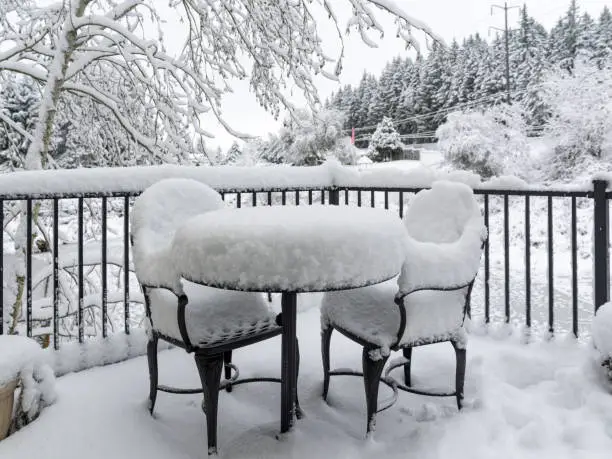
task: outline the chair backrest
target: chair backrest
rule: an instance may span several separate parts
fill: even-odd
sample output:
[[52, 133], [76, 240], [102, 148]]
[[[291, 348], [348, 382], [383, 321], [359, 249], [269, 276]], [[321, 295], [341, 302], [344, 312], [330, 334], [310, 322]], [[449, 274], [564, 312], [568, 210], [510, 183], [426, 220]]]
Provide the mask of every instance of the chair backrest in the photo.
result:
[[480, 210], [472, 190], [469, 186], [458, 182], [442, 181], [433, 182], [431, 189], [420, 191], [414, 198], [403, 221], [409, 234], [414, 239], [421, 242], [443, 243], [454, 242], [460, 238], [469, 220], [476, 216], [480, 217]]
[[163, 276], [164, 266], [155, 266], [164, 263], [163, 259], [169, 249], [174, 233], [185, 220], [193, 216], [210, 211], [220, 209], [225, 206], [220, 194], [207, 185], [192, 179], [176, 178], [172, 178], [159, 181], [148, 188], [136, 199], [132, 213], [132, 240], [134, 263], [137, 276], [142, 285], [159, 286], [164, 285]]

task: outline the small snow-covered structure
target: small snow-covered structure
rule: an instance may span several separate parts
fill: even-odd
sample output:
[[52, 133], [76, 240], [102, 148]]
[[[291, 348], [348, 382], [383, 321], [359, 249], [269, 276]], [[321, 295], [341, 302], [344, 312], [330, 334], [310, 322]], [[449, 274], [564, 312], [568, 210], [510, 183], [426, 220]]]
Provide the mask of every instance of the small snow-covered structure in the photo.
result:
[[599, 354], [598, 357], [601, 365], [606, 369], [608, 377], [612, 380], [612, 302], [608, 302], [599, 307], [593, 320], [592, 327], [592, 331], [593, 343]]
[[365, 383], [368, 418], [367, 429], [368, 433], [374, 429], [379, 380], [391, 350], [403, 350], [405, 359], [392, 363], [387, 372], [399, 366], [404, 366], [405, 385], [400, 384], [391, 378], [385, 377], [387, 385], [411, 392], [410, 367], [413, 347], [449, 341], [455, 350], [457, 359], [456, 387], [454, 392], [443, 394], [416, 390], [423, 395], [451, 395], [456, 397], [458, 408], [462, 407], [466, 351], [466, 336], [463, 330], [464, 318], [469, 304], [471, 289], [479, 268], [483, 244], [487, 234], [483, 219], [471, 188], [461, 183], [440, 181], [433, 183], [432, 189], [417, 193], [405, 218], [407, 237], [406, 257], [396, 286], [390, 282], [349, 291], [326, 293], [322, 303], [322, 340], [324, 375], [324, 399], [327, 395], [331, 373], [329, 356], [331, 335], [334, 329], [363, 346], [363, 372]]
[[[0, 400], [0, 440], [10, 431], [15, 430], [35, 419], [43, 408], [55, 401], [55, 376], [47, 360], [48, 355], [33, 339], [15, 335], [0, 335], [0, 391], [3, 395]], [[13, 411], [13, 398], [16, 387], [18, 390], [17, 405]], [[11, 416], [14, 410], [14, 417]]]

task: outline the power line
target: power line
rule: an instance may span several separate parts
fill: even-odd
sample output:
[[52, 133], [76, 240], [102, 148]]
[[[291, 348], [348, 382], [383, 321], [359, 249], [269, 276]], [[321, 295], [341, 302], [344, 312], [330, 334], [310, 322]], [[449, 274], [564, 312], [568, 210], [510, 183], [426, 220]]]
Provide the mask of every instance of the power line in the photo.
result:
[[506, 81], [507, 103], [511, 104], [510, 76], [509, 49], [509, 39], [508, 16], [508, 9], [519, 8], [518, 6], [508, 6], [506, 1], [503, 7], [499, 5], [491, 5], [491, 15], [493, 15], [494, 8], [504, 9], [504, 30], [491, 26], [489, 27], [504, 32], [505, 36], [505, 49], [506, 71]]

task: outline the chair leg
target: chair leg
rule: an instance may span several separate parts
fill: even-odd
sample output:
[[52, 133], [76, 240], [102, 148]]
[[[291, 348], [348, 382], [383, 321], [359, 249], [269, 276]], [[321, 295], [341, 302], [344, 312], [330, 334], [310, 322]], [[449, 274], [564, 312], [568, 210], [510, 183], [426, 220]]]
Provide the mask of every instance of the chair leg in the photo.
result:
[[372, 360], [370, 356], [371, 347], [363, 347], [362, 360], [364, 380], [364, 385], [366, 398], [367, 416], [367, 433], [373, 432], [375, 429], [376, 416], [378, 399], [378, 392], [381, 374], [388, 358], [387, 356], [377, 360]]
[[304, 414], [300, 407], [299, 400], [299, 392], [297, 388], [297, 384], [299, 373], [300, 360], [299, 341], [296, 337], [296, 395], [295, 399], [296, 413], [296, 419], [302, 419]]
[[322, 398], [326, 401], [328, 392], [330, 379], [330, 349], [331, 337], [333, 330], [332, 326], [322, 330], [321, 335], [322, 340], [321, 345], [322, 354], [323, 374], [324, 378], [323, 383], [323, 387]]
[[206, 409], [207, 437], [208, 439], [208, 455], [217, 454], [217, 423], [218, 401], [219, 390], [221, 375], [223, 364], [223, 355], [219, 354], [211, 356], [203, 356], [196, 353], [195, 359], [202, 385], [204, 396], [204, 402]]
[[407, 387], [411, 387], [411, 374], [412, 352], [412, 347], [408, 347], [403, 349], [403, 355], [406, 360], [407, 358], [407, 361], [404, 365], [404, 382]]
[[[223, 352], [224, 370], [224, 376], [225, 380], [230, 380], [231, 378], [231, 367], [228, 365], [232, 363], [232, 351], [228, 351], [224, 353]], [[227, 383], [226, 387], [226, 391], [228, 392], [232, 392], [232, 385]]]
[[152, 415], [153, 413], [156, 401], [158, 385], [158, 363], [157, 354], [158, 336], [153, 335], [147, 344], [147, 357], [148, 363], [150, 384], [149, 403], [149, 411]]
[[464, 386], [466, 366], [466, 349], [458, 347], [456, 342], [452, 341], [451, 344], [452, 344], [456, 354], [456, 397], [458, 409], [461, 410], [464, 397]]

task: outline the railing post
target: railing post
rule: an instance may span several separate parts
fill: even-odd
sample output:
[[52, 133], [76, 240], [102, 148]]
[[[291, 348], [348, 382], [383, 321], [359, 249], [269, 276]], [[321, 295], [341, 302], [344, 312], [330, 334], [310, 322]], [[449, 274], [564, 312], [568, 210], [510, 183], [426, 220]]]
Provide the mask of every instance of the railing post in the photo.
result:
[[329, 204], [332, 205], [339, 205], [340, 198], [339, 197], [339, 190], [335, 187], [329, 190]]
[[609, 221], [608, 202], [606, 196], [606, 190], [608, 183], [606, 180], [594, 180], [594, 223], [593, 246], [593, 280], [595, 311], [602, 305], [609, 301]]

